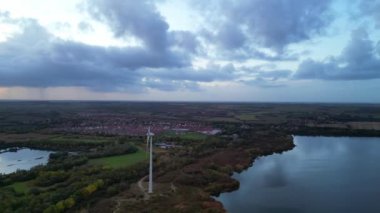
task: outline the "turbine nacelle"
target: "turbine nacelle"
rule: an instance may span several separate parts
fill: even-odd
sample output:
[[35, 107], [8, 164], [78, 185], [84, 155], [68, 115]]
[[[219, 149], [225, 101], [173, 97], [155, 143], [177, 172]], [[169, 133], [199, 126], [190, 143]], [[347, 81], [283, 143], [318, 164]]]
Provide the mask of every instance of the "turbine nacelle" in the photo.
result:
[[150, 131], [150, 126], [148, 129], [147, 136], [154, 136], [154, 133]]
[[149, 126], [147, 134], [145, 135], [147, 135], [146, 148], [146, 150], [147, 154], [149, 150], [148, 151], [149, 147], [149, 143], [151, 139], [154, 135], [154, 133], [150, 131], [150, 127]]

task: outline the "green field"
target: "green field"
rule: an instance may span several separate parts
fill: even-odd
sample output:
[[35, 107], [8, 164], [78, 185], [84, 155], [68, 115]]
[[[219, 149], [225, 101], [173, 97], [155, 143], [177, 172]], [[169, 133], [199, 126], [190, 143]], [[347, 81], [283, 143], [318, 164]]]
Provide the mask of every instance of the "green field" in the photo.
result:
[[241, 114], [236, 116], [236, 118], [240, 119], [238, 120], [247, 121], [256, 120], [257, 118], [255, 114], [251, 113], [246, 113], [248, 114]]
[[48, 140], [54, 143], [69, 143], [67, 142], [74, 143], [101, 143], [114, 142], [115, 140], [114, 138], [110, 138], [95, 136], [59, 136], [55, 137], [52, 137]]
[[186, 140], [202, 140], [206, 139], [207, 135], [201, 133], [193, 132], [190, 132], [180, 135], [180, 137]]
[[135, 153], [130, 154], [115, 156], [94, 159], [93, 159], [89, 161], [90, 164], [101, 165], [105, 165], [103, 166], [114, 168], [118, 168], [127, 167], [143, 161], [147, 159], [147, 156], [145, 152], [140, 149]]
[[235, 123], [240, 121], [232, 117], [214, 117], [210, 118], [204, 119], [211, 122], [228, 122]]
[[71, 143], [69, 144], [82, 143], [90, 144], [105, 143], [112, 143], [118, 140], [117, 139], [116, 137], [88, 136], [90, 135], [70, 135], [48, 134], [31, 133], [21, 134], [8, 134], [0, 133], [0, 137], [2, 141], [7, 142], [32, 142], [30, 143], [36, 142], [40, 142], [42, 141], [55, 144], [64, 144]]
[[11, 187], [17, 192], [20, 193], [26, 193], [29, 189], [28, 182], [18, 182], [14, 183], [8, 186]]

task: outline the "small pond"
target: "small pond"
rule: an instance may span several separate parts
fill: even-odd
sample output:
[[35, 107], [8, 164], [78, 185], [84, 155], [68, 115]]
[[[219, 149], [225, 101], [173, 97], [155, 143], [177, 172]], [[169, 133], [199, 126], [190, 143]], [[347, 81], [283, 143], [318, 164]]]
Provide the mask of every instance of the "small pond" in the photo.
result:
[[50, 153], [54, 153], [51, 151], [40, 150], [25, 148], [11, 148], [13, 149], [0, 150], [0, 174], [8, 174], [17, 171], [18, 169], [23, 170], [28, 170], [33, 167], [39, 165], [43, 165], [47, 163], [49, 158]]

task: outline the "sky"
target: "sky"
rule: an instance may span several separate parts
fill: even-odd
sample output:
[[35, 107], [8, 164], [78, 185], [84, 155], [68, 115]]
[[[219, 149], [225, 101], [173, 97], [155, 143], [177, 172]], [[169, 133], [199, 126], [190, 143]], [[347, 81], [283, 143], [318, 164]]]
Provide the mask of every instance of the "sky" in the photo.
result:
[[323, 102], [380, 103], [380, 0], [168, 0], [11, 0], [0, 0], [0, 99], [35, 100], [93, 100], [174, 101], [226, 101], [249, 102]]

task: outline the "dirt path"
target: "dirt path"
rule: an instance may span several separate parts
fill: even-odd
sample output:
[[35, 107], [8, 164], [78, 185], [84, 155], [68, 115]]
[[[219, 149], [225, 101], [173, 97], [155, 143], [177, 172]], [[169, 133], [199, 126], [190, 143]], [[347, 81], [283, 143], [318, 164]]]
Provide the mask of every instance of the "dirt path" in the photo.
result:
[[170, 187], [173, 192], [176, 192], [177, 188], [172, 182], [170, 186]]
[[[116, 205], [113, 211], [113, 213], [120, 213], [121, 211], [121, 207], [123, 202], [133, 202], [137, 200], [133, 199], [124, 199], [120, 197], [121, 198], [116, 199]], [[144, 176], [144, 177], [140, 179], [137, 183], [137, 185], [139, 189], [144, 196], [144, 200], [148, 200], [150, 197], [143, 185], [143, 183], [148, 176]]]
[[122, 202], [126, 202], [130, 200], [131, 199], [118, 199], [117, 202], [117, 204], [113, 212], [113, 213], [117, 213], [120, 212], [121, 204]]
[[143, 183], [148, 176], [145, 176], [139, 180], [137, 185], [138, 185], [139, 188], [144, 195], [144, 200], [148, 200], [149, 199], [149, 195], [145, 189], [144, 188]]

